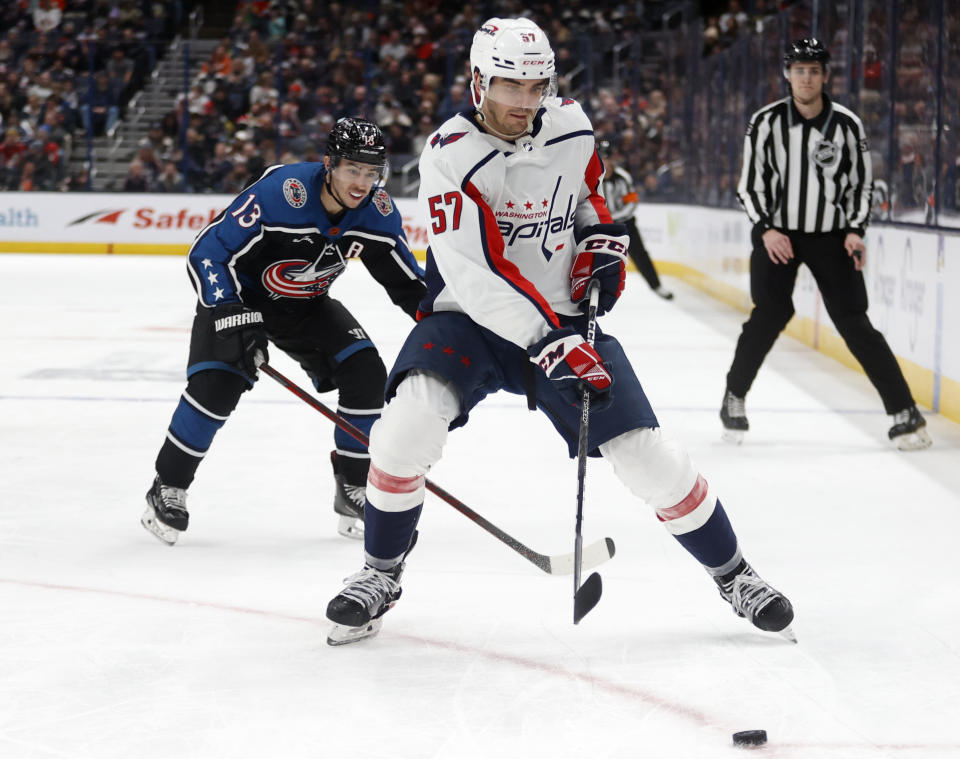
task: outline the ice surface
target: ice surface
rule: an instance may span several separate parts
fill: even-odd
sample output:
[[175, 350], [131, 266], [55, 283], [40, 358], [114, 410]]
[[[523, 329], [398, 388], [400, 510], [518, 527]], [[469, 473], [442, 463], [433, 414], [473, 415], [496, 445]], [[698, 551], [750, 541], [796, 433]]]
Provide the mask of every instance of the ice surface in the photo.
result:
[[[730, 736], [738, 730], [765, 728], [770, 738], [758, 757], [921, 758], [960, 757], [960, 616], [957, 547], [960, 530], [960, 426], [928, 413], [934, 448], [920, 453], [897, 453], [885, 439], [888, 419], [867, 379], [785, 337], [775, 346], [747, 401], [751, 430], [740, 448], [722, 443], [717, 413], [742, 315], [671, 279], [676, 301], [661, 301], [632, 273], [623, 300], [601, 326], [622, 340], [666, 429], [682, 440], [728, 510], [749, 561], [795, 603], [798, 646], [753, 629], [721, 601], [712, 582], [600, 461], [589, 462], [584, 540], [614, 537], [618, 555], [602, 567], [604, 598], [578, 626], [572, 625], [572, 579], [545, 575], [442, 502], [428, 496], [418, 546], [408, 565], [402, 598], [375, 639], [338, 649], [326, 646], [325, 604], [362, 562], [360, 544], [336, 536], [329, 457], [332, 423], [265, 376], [220, 433], [190, 492], [191, 529], [170, 549], [138, 525], [155, 458], [181, 389], [194, 299], [181, 259], [166, 257], [77, 257], [0, 255], [0, 729], [1, 757], [503, 757], [738, 757]], [[523, 399], [499, 394], [477, 409], [468, 428], [455, 432], [431, 478], [517, 539], [546, 554], [572, 551], [577, 469], [545, 419], [526, 411]], [[356, 313], [390, 363], [411, 324], [359, 266], [352, 266], [333, 291]], [[276, 368], [307, 387], [307, 378], [290, 360], [274, 351]]]

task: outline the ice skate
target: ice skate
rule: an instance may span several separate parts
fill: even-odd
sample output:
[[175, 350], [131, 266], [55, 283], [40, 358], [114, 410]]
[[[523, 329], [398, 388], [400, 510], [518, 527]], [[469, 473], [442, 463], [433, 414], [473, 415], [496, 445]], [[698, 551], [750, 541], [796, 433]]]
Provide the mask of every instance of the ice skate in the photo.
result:
[[914, 405], [893, 415], [893, 425], [888, 432], [888, 436], [898, 449], [903, 451], [924, 449], [932, 445], [932, 441], [926, 429], [926, 421]]
[[189, 517], [186, 505], [186, 489], [164, 485], [157, 475], [151, 487], [146, 494], [147, 508], [141, 518], [141, 524], [152, 534], [163, 542], [171, 546], [175, 544], [180, 533], [187, 529]]
[[363, 515], [363, 510], [366, 498], [365, 491], [365, 486], [347, 484], [339, 466], [336, 451], [331, 451], [331, 463], [333, 467], [335, 483], [334, 510], [339, 516], [338, 526], [337, 530], [340, 535], [354, 539], [362, 540], [364, 536]]
[[720, 416], [724, 429], [722, 435], [722, 440], [738, 444], [742, 443], [745, 431], [749, 430], [749, 424], [745, 412], [745, 399], [734, 395], [731, 391], [726, 390], [720, 411]]
[[762, 579], [745, 560], [741, 560], [737, 568], [731, 573], [714, 579], [717, 584], [721, 595], [739, 616], [747, 618], [755, 627], [765, 631], [776, 632], [792, 642], [798, 642], [790, 626], [794, 616], [792, 605], [786, 597]]
[[674, 294], [670, 291], [666, 290], [662, 285], [654, 289], [655, 294], [662, 298], [666, 300], [671, 300], [674, 298]]
[[382, 571], [368, 565], [364, 569], [345, 579], [346, 588], [329, 602], [326, 614], [328, 619], [334, 623], [328, 635], [327, 642], [331, 646], [343, 645], [376, 635], [382, 624], [381, 618], [398, 600], [402, 591], [399, 582], [404, 566], [402, 562], [389, 570]]

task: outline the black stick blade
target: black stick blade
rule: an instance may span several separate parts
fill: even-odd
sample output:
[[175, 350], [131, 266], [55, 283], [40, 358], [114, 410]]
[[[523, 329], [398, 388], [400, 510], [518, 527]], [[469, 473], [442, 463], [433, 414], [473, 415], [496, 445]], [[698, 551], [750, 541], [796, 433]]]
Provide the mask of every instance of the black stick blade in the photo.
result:
[[602, 592], [602, 583], [600, 575], [594, 571], [587, 579], [574, 595], [574, 624], [578, 624], [580, 620], [596, 606], [600, 599]]

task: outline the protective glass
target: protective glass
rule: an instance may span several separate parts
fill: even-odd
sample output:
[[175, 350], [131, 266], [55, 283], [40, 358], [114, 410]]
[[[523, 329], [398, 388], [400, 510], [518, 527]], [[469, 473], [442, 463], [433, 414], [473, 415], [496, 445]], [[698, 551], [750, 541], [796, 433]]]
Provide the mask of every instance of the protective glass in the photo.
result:
[[537, 80], [506, 79], [499, 77], [494, 77], [492, 83], [487, 87], [486, 98], [498, 104], [511, 108], [535, 109], [540, 107], [547, 98], [556, 96], [557, 90], [557, 84], [555, 75], [547, 79]]

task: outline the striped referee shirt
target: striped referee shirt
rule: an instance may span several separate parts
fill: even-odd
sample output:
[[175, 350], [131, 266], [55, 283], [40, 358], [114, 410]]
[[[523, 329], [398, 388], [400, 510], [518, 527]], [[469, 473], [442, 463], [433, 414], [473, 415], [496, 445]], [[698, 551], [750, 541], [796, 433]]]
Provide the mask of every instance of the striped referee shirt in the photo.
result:
[[752, 222], [766, 228], [805, 232], [848, 231], [863, 235], [871, 211], [872, 177], [870, 155], [862, 122], [852, 111], [833, 102], [823, 93], [824, 108], [815, 118], [807, 120], [802, 117], [790, 96], [765, 106], [751, 117], [745, 137], [743, 163], [737, 196]]

